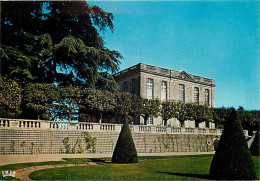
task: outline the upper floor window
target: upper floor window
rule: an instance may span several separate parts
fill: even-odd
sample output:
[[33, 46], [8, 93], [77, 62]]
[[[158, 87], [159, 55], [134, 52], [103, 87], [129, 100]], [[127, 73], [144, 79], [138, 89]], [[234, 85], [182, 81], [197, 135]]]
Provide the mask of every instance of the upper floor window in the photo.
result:
[[126, 81], [124, 82], [123, 83], [122, 91], [125, 92], [127, 91], [127, 82]]
[[209, 105], [209, 89], [205, 89], [205, 104], [208, 105]]
[[153, 98], [154, 94], [154, 80], [149, 78], [148, 77], [147, 86], [147, 98], [149, 99]]
[[167, 100], [167, 82], [166, 81], [162, 81], [161, 86], [161, 100]]
[[195, 103], [199, 103], [199, 89], [200, 88], [196, 87], [194, 89], [194, 101]]
[[133, 94], [137, 93], [136, 92], [136, 79], [132, 79], [131, 82], [131, 87], [129, 88], [131, 88], [130, 92]]
[[179, 84], [179, 100], [183, 102], [185, 102], [185, 86], [183, 84]]

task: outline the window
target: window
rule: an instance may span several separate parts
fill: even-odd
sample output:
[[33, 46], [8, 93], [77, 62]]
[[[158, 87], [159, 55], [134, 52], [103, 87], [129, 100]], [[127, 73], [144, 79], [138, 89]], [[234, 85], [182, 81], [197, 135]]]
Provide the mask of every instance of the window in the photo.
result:
[[209, 89], [205, 89], [205, 104], [208, 105], [209, 105]]
[[147, 87], [147, 98], [149, 99], [153, 98], [154, 94], [154, 89], [153, 91], [154, 85], [154, 83], [153, 79], [148, 78]]
[[153, 117], [151, 116], [150, 115], [147, 121], [147, 125], [153, 125]]
[[166, 81], [162, 81], [161, 86], [161, 100], [167, 100], [167, 82]]
[[199, 103], [199, 89], [200, 88], [196, 87], [194, 89], [194, 101], [195, 103]]
[[136, 94], [136, 79], [132, 79], [131, 82], [131, 88], [130, 92], [133, 94]]
[[185, 102], [185, 88], [183, 84], [179, 84], [179, 100], [183, 102]]
[[127, 86], [128, 86], [126, 81], [124, 82], [123, 83], [122, 91], [125, 92], [127, 91]]

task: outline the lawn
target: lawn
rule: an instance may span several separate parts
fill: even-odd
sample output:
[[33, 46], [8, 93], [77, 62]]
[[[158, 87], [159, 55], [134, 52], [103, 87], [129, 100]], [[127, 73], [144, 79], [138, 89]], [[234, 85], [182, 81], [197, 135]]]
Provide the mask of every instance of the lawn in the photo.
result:
[[[35, 180], [209, 180], [209, 170], [213, 155], [195, 155], [191, 156], [178, 156], [156, 157], [139, 157], [139, 164], [113, 164], [106, 161], [110, 161], [110, 158], [92, 159], [65, 159], [64, 161], [52, 162], [44, 162], [34, 163], [18, 164], [3, 166], [0, 167], [0, 171], [5, 170], [12, 170], [31, 166], [55, 164], [60, 164], [77, 163], [75, 164], [85, 163], [90, 161], [98, 163], [97, 165], [77, 166], [73, 167], [55, 168], [38, 171], [31, 174], [30, 177]], [[253, 157], [258, 178], [259, 178], [259, 157]], [[0, 180], [8, 179], [0, 176]]]
[[[138, 164], [115, 164], [104, 162], [104, 159], [96, 160], [99, 165], [89, 166], [80, 166], [72, 167], [56, 168], [34, 172], [29, 176], [35, 180], [209, 180], [209, 172], [210, 164], [212, 160], [213, 156], [211, 155], [200, 155], [198, 156], [182, 156], [160, 157], [141, 157]], [[259, 157], [253, 157], [257, 172], [259, 179]]]

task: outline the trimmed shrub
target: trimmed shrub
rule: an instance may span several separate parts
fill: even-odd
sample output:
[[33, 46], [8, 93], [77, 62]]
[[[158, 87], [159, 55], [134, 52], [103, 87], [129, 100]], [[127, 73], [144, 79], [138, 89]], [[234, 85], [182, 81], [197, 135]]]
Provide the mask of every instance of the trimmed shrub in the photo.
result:
[[256, 174], [254, 169], [254, 165], [243, 131], [240, 121], [234, 108], [233, 107], [231, 113], [224, 127], [224, 129], [215, 154], [212, 161], [210, 169], [210, 176], [214, 179], [231, 180], [252, 179], [256, 179]]
[[260, 138], [259, 140], [260, 134], [259, 136], [259, 131], [257, 131], [257, 132], [254, 139], [252, 144], [250, 148], [250, 151], [253, 156], [260, 156], [260, 150], [259, 152], [260, 143], [259, 145]]
[[113, 153], [112, 160], [113, 163], [138, 163], [138, 157], [134, 142], [132, 136], [129, 126], [128, 122], [126, 120], [126, 122], [123, 126], [118, 138], [116, 146]]

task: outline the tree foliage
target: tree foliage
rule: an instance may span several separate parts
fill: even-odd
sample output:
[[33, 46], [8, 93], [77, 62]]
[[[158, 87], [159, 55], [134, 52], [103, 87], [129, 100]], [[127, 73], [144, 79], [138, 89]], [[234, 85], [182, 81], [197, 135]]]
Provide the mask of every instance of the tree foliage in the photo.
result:
[[251, 180], [256, 179], [256, 175], [252, 158], [248, 148], [241, 124], [239, 120], [235, 109], [232, 109], [228, 120], [225, 125], [224, 129], [215, 154], [212, 161], [210, 169], [210, 175], [213, 179], [230, 180], [242, 180], [240, 179], [246, 180], [250, 179]]
[[23, 97], [21, 106], [22, 110], [22, 116], [23, 118], [34, 119], [46, 119], [48, 118], [47, 111], [52, 106], [53, 102], [57, 99], [58, 95], [57, 88], [54, 84], [38, 84], [28, 83], [23, 90]]
[[174, 117], [176, 109], [175, 108], [175, 103], [173, 101], [167, 100], [165, 102], [164, 100], [161, 104], [160, 113], [160, 117], [161, 115], [163, 122], [164, 120], [164, 126], [167, 126], [167, 121], [170, 119]]
[[22, 98], [22, 90], [19, 85], [14, 81], [5, 77], [1, 77], [0, 75], [0, 108], [4, 109], [5, 108], [11, 110], [18, 109], [20, 106]]
[[79, 104], [81, 103], [80, 88], [71, 86], [68, 86], [64, 87], [60, 87], [62, 88], [57, 87], [56, 97], [53, 101], [51, 105], [48, 110], [49, 115], [54, 119], [64, 120], [73, 121], [78, 120], [79, 112], [79, 108], [80, 110]]
[[46, 83], [56, 83], [62, 86], [70, 85], [83, 86], [87, 86], [93, 88], [99, 88], [114, 91], [118, 89], [113, 78], [110, 73], [118, 70], [118, 66], [122, 57], [120, 53], [114, 50], [110, 50], [104, 46], [103, 40], [100, 36], [96, 27], [103, 31], [107, 28], [113, 29], [113, 14], [105, 11], [97, 6], [90, 6], [87, 2], [83, 1], [68, 1], [14, 2], [2, 2], [2, 16], [1, 20], [2, 34], [2, 68], [2, 75], [9, 75], [15, 80], [24, 85], [29, 82]]
[[129, 126], [128, 122], [125, 122], [122, 128], [118, 138], [116, 146], [113, 153], [112, 160], [113, 163], [138, 163], [138, 157], [134, 142], [132, 136]]
[[111, 92], [98, 90], [86, 88], [81, 91], [81, 99], [80, 107], [82, 108], [82, 112], [88, 113], [88, 114], [96, 116], [97, 119], [101, 124], [103, 116], [104, 117], [109, 117], [113, 112], [115, 110], [116, 104], [114, 96]]
[[148, 121], [149, 116], [156, 117], [160, 116], [159, 115], [160, 107], [160, 103], [159, 99], [142, 99], [141, 102], [140, 106], [139, 113], [144, 119], [144, 124], [146, 125], [147, 123], [147, 119]]

